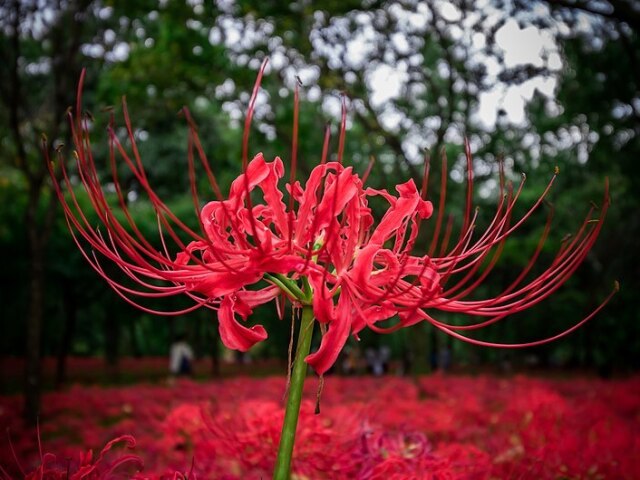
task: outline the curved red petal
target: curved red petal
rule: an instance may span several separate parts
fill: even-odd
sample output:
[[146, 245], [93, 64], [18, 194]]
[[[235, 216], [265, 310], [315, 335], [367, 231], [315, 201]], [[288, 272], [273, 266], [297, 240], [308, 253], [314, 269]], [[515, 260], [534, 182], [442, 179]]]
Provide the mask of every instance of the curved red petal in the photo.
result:
[[[236, 300], [233, 295], [226, 295], [222, 300], [218, 314], [219, 331], [222, 342], [228, 348], [241, 351], [247, 351], [255, 344], [266, 339], [268, 335], [265, 330], [260, 324], [249, 328], [242, 325], [235, 319], [236, 305]], [[247, 312], [243, 309], [242, 313], [246, 315]]]
[[343, 292], [340, 297], [336, 311], [336, 317], [329, 325], [327, 333], [323, 336], [320, 348], [314, 353], [307, 356], [305, 361], [314, 368], [319, 375], [324, 374], [335, 362], [348, 338], [351, 327], [351, 303], [347, 295]]

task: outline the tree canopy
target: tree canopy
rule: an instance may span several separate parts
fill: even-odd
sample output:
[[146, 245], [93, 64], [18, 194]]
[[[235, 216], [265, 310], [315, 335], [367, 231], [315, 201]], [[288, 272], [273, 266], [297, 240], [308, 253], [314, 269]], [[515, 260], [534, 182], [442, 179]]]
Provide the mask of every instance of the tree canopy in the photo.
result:
[[[592, 202], [601, 199], [605, 176], [610, 179], [613, 205], [596, 248], [570, 284], [542, 307], [487, 334], [509, 340], [521, 337], [524, 325], [532, 337], [583, 318], [618, 278], [622, 284], [621, 295], [597, 318], [574, 336], [535, 352], [545, 361], [609, 369], [637, 368], [640, 334], [632, 297], [640, 280], [637, 241], [640, 231], [637, 209], [640, 175], [634, 167], [640, 152], [640, 14], [632, 1], [403, 1], [349, 0], [314, 3], [84, 0], [66, 2], [14, 0], [0, 6], [0, 201], [0, 238], [5, 260], [0, 275], [3, 316], [0, 332], [2, 354], [28, 355], [27, 383], [37, 395], [40, 355], [104, 354], [114, 363], [121, 354], [163, 354], [173, 332], [186, 328], [199, 342], [200, 353], [211, 352], [216, 327], [203, 311], [175, 322], [151, 318], [118, 301], [85, 264], [70, 238], [48, 181], [40, 134], [44, 133], [53, 158], [57, 149], [71, 163], [66, 112], [73, 103], [81, 70], [86, 69], [83, 107], [91, 120], [95, 160], [108, 171], [106, 128], [112, 118], [123, 140], [123, 94], [143, 159], [155, 189], [185, 221], [194, 223], [186, 164], [187, 124], [180, 108], [187, 106], [195, 117], [203, 145], [225, 190], [240, 172], [241, 125], [256, 72], [265, 55], [271, 59], [252, 125], [251, 152], [291, 158], [294, 85], [301, 82], [299, 161], [303, 175], [319, 162], [325, 124], [337, 131], [343, 97], [349, 110], [345, 158], [361, 173], [375, 157], [369, 184], [385, 189], [410, 177], [420, 180], [425, 156], [437, 173], [442, 152], [449, 158], [451, 186], [448, 209], [456, 229], [464, 206], [464, 138], [470, 139], [477, 185], [475, 203], [482, 207], [496, 203], [498, 159], [505, 159], [509, 179], [526, 172], [532, 197], [543, 188], [557, 165], [561, 173], [554, 197], [554, 233], [544, 254], [549, 261], [564, 235], [576, 228]], [[484, 288], [497, 289], [525, 264], [546, 222], [543, 211], [527, 232], [504, 248], [501, 265]], [[125, 180], [130, 206], [152, 238], [156, 221], [153, 209], [138, 196], [140, 187], [132, 177]], [[425, 351], [441, 340], [422, 327], [414, 340], [399, 334], [391, 338], [397, 355], [408, 347]], [[289, 332], [268, 309], [258, 313], [282, 332], [262, 354], [272, 356], [285, 355]], [[459, 360], [498, 358], [498, 353], [460, 345], [453, 347]], [[533, 61], [504, 44], [521, 40], [521, 50], [543, 41]], [[438, 175], [432, 175], [429, 189], [434, 200], [440, 191]], [[426, 227], [420, 240], [427, 247], [432, 230]], [[509, 112], [522, 104], [522, 117]], [[363, 342], [382, 341], [364, 335]]]

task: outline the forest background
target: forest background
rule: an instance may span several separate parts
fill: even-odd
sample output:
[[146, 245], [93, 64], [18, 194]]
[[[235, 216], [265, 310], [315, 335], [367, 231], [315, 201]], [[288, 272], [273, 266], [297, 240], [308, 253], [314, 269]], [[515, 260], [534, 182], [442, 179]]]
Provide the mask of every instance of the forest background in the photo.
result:
[[[186, 158], [188, 125], [178, 112], [186, 104], [198, 123], [200, 136], [225, 191], [240, 171], [241, 124], [257, 70], [264, 56], [271, 57], [251, 134], [250, 152], [289, 160], [291, 153], [294, 84], [301, 81], [299, 168], [303, 175], [319, 162], [324, 126], [329, 122], [337, 133], [342, 94], [349, 104], [345, 161], [363, 173], [371, 157], [376, 159], [368, 184], [383, 189], [412, 177], [420, 181], [425, 153], [432, 157], [431, 199], [438, 200], [441, 151], [445, 151], [450, 165], [447, 210], [457, 228], [464, 206], [464, 138], [468, 138], [474, 155], [475, 198], [482, 226], [488, 223], [498, 196], [498, 159], [504, 159], [508, 177], [518, 184], [522, 172], [528, 176], [520, 207], [532, 204], [559, 166], [560, 174], [550, 198], [554, 211], [552, 233], [540, 257], [549, 263], [565, 235], [577, 230], [592, 201], [600, 203], [606, 176], [611, 182], [612, 207], [595, 248], [568, 284], [544, 304], [480, 334], [484, 340], [519, 341], [543, 337], [564, 329], [587, 315], [619, 280], [623, 289], [600, 315], [575, 334], [547, 346], [515, 352], [482, 349], [441, 337], [425, 324], [390, 336], [362, 335], [361, 347], [388, 345], [396, 361], [408, 355], [415, 369], [427, 369], [432, 353], [446, 345], [456, 365], [474, 367], [503, 363], [587, 369], [606, 375], [637, 370], [640, 356], [640, 322], [632, 300], [640, 288], [639, 256], [640, 220], [640, 10], [633, 0], [336, 1], [308, 2], [69, 0], [5, 0], [0, 3], [0, 348], [3, 360], [24, 357], [26, 406], [35, 413], [42, 385], [42, 358], [57, 357], [56, 384], [64, 384], [68, 356], [103, 356], [116, 376], [120, 358], [166, 355], [171, 340], [185, 331], [200, 356], [220, 357], [216, 323], [208, 310], [173, 319], [151, 317], [121, 301], [83, 260], [70, 235], [52, 190], [41, 147], [41, 134], [72, 163], [66, 112], [74, 100], [81, 69], [86, 68], [84, 107], [92, 118], [92, 137], [96, 161], [108, 173], [107, 125], [112, 111], [119, 126], [123, 126], [121, 96], [125, 95], [143, 161], [156, 191], [183, 221], [198, 226], [191, 202]], [[497, 292], [526, 265], [543, 231], [550, 204], [529, 220], [526, 232], [506, 243], [499, 263], [478, 294]], [[258, 310], [256, 321], [265, 325], [271, 338], [252, 353], [255, 358], [286, 358], [289, 324], [279, 321], [272, 306]], [[146, 237], [157, 236], [156, 216], [131, 174], [123, 177], [129, 203]], [[2, 391], [16, 391], [16, 375], [3, 368]], [[433, 226], [426, 224], [420, 240], [427, 250]], [[179, 306], [180, 300], [164, 299], [161, 307]]]

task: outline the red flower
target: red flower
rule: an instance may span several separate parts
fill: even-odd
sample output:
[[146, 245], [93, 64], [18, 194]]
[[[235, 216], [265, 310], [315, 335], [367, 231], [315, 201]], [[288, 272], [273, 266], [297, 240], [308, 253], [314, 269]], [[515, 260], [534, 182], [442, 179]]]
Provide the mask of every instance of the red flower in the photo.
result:
[[[138, 456], [131, 454], [122, 454], [111, 460], [106, 458], [116, 444], [124, 442], [128, 449], [133, 449], [136, 444], [135, 439], [129, 435], [123, 435], [108, 442], [101, 452], [98, 458], [94, 460], [92, 450], [80, 453], [77, 461], [67, 458], [65, 462], [57, 461], [56, 456], [50, 453], [45, 453], [42, 457], [40, 466], [32, 472], [24, 476], [25, 480], [95, 480], [111, 478], [127, 475], [131, 477], [134, 472], [140, 471], [143, 467], [142, 460]], [[126, 474], [123, 470], [127, 470]]]
[[[286, 171], [279, 157], [268, 163], [260, 153], [248, 162], [248, 131], [265, 63], [259, 74], [247, 114], [243, 146], [243, 173], [233, 181], [228, 196], [224, 198], [202, 147], [194, 124], [186, 108], [184, 112], [190, 126], [188, 160], [194, 206], [200, 225], [200, 234], [183, 223], [155, 194], [140, 160], [125, 103], [124, 116], [132, 153], [127, 152], [110, 126], [111, 169], [122, 220], [114, 215], [98, 176], [91, 150], [87, 125], [80, 115], [82, 82], [81, 78], [75, 114], [71, 119], [79, 177], [107, 234], [93, 228], [81, 209], [62, 161], [62, 181], [54, 183], [74, 238], [87, 260], [120, 296], [149, 313], [181, 314], [203, 306], [218, 311], [220, 336], [227, 347], [244, 351], [268, 336], [262, 325], [245, 326], [253, 307], [285, 295], [296, 304], [312, 303], [316, 320], [328, 326], [319, 350], [306, 359], [321, 374], [333, 364], [349, 336], [367, 327], [382, 333], [424, 321], [447, 333], [474, 344], [509, 347], [539, 344], [566, 335], [598, 313], [611, 295], [591, 314], [571, 328], [548, 339], [515, 345], [501, 345], [468, 338], [460, 332], [481, 328], [527, 308], [551, 295], [576, 270], [599, 235], [609, 203], [607, 187], [599, 217], [593, 218], [593, 208], [574, 237], [563, 244], [552, 263], [538, 277], [523, 283], [537, 260], [549, 231], [550, 220], [528, 265], [502, 293], [490, 299], [470, 300], [469, 296], [483, 282], [495, 264], [507, 238], [540, 206], [555, 180], [555, 174], [540, 197], [522, 217], [513, 221], [514, 208], [524, 184], [524, 178], [516, 191], [505, 186], [504, 175], [500, 175], [501, 196], [493, 220], [483, 234], [475, 234], [477, 212], [472, 215], [472, 165], [470, 147], [466, 145], [468, 172], [467, 204], [460, 236], [450, 247], [451, 223], [440, 241], [446, 192], [446, 159], [443, 159], [443, 179], [434, 236], [428, 249], [416, 247], [421, 222], [431, 217], [435, 207], [426, 198], [428, 162], [420, 191], [412, 179], [395, 187], [396, 194], [364, 187], [364, 179], [342, 164], [346, 111], [344, 106], [337, 161], [327, 163], [329, 134], [327, 129], [320, 164], [313, 169], [304, 185], [296, 181], [297, 127], [294, 123], [294, 140], [287, 206], [279, 184]], [[117, 179], [116, 153], [123, 159], [155, 208], [158, 218], [159, 245], [154, 245], [141, 234], [132, 217]], [[134, 297], [154, 298], [179, 294], [191, 297], [193, 306], [174, 312], [157, 311], [141, 305]], [[202, 165], [217, 199], [201, 207], [195, 181], [196, 157]], [[431, 315], [434, 310], [462, 313], [484, 319], [478, 323], [462, 326], [445, 324]], [[102, 257], [117, 264], [139, 287], [132, 288], [107, 274], [98, 258]], [[368, 202], [377, 195], [389, 204], [385, 214], [376, 223]], [[380, 327], [381, 320], [398, 319], [393, 327]], [[295, 115], [297, 120], [298, 93], [296, 88]], [[192, 239], [184, 245], [184, 234]]]

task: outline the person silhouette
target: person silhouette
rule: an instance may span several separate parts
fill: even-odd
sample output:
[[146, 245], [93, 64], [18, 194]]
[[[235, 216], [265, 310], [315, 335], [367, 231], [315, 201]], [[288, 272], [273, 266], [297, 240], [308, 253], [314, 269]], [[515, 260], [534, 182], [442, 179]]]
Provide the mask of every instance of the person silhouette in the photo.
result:
[[170, 360], [169, 369], [172, 376], [187, 376], [192, 375], [194, 354], [190, 346], [186, 340], [186, 336], [180, 333], [177, 337], [175, 342], [170, 346]]

